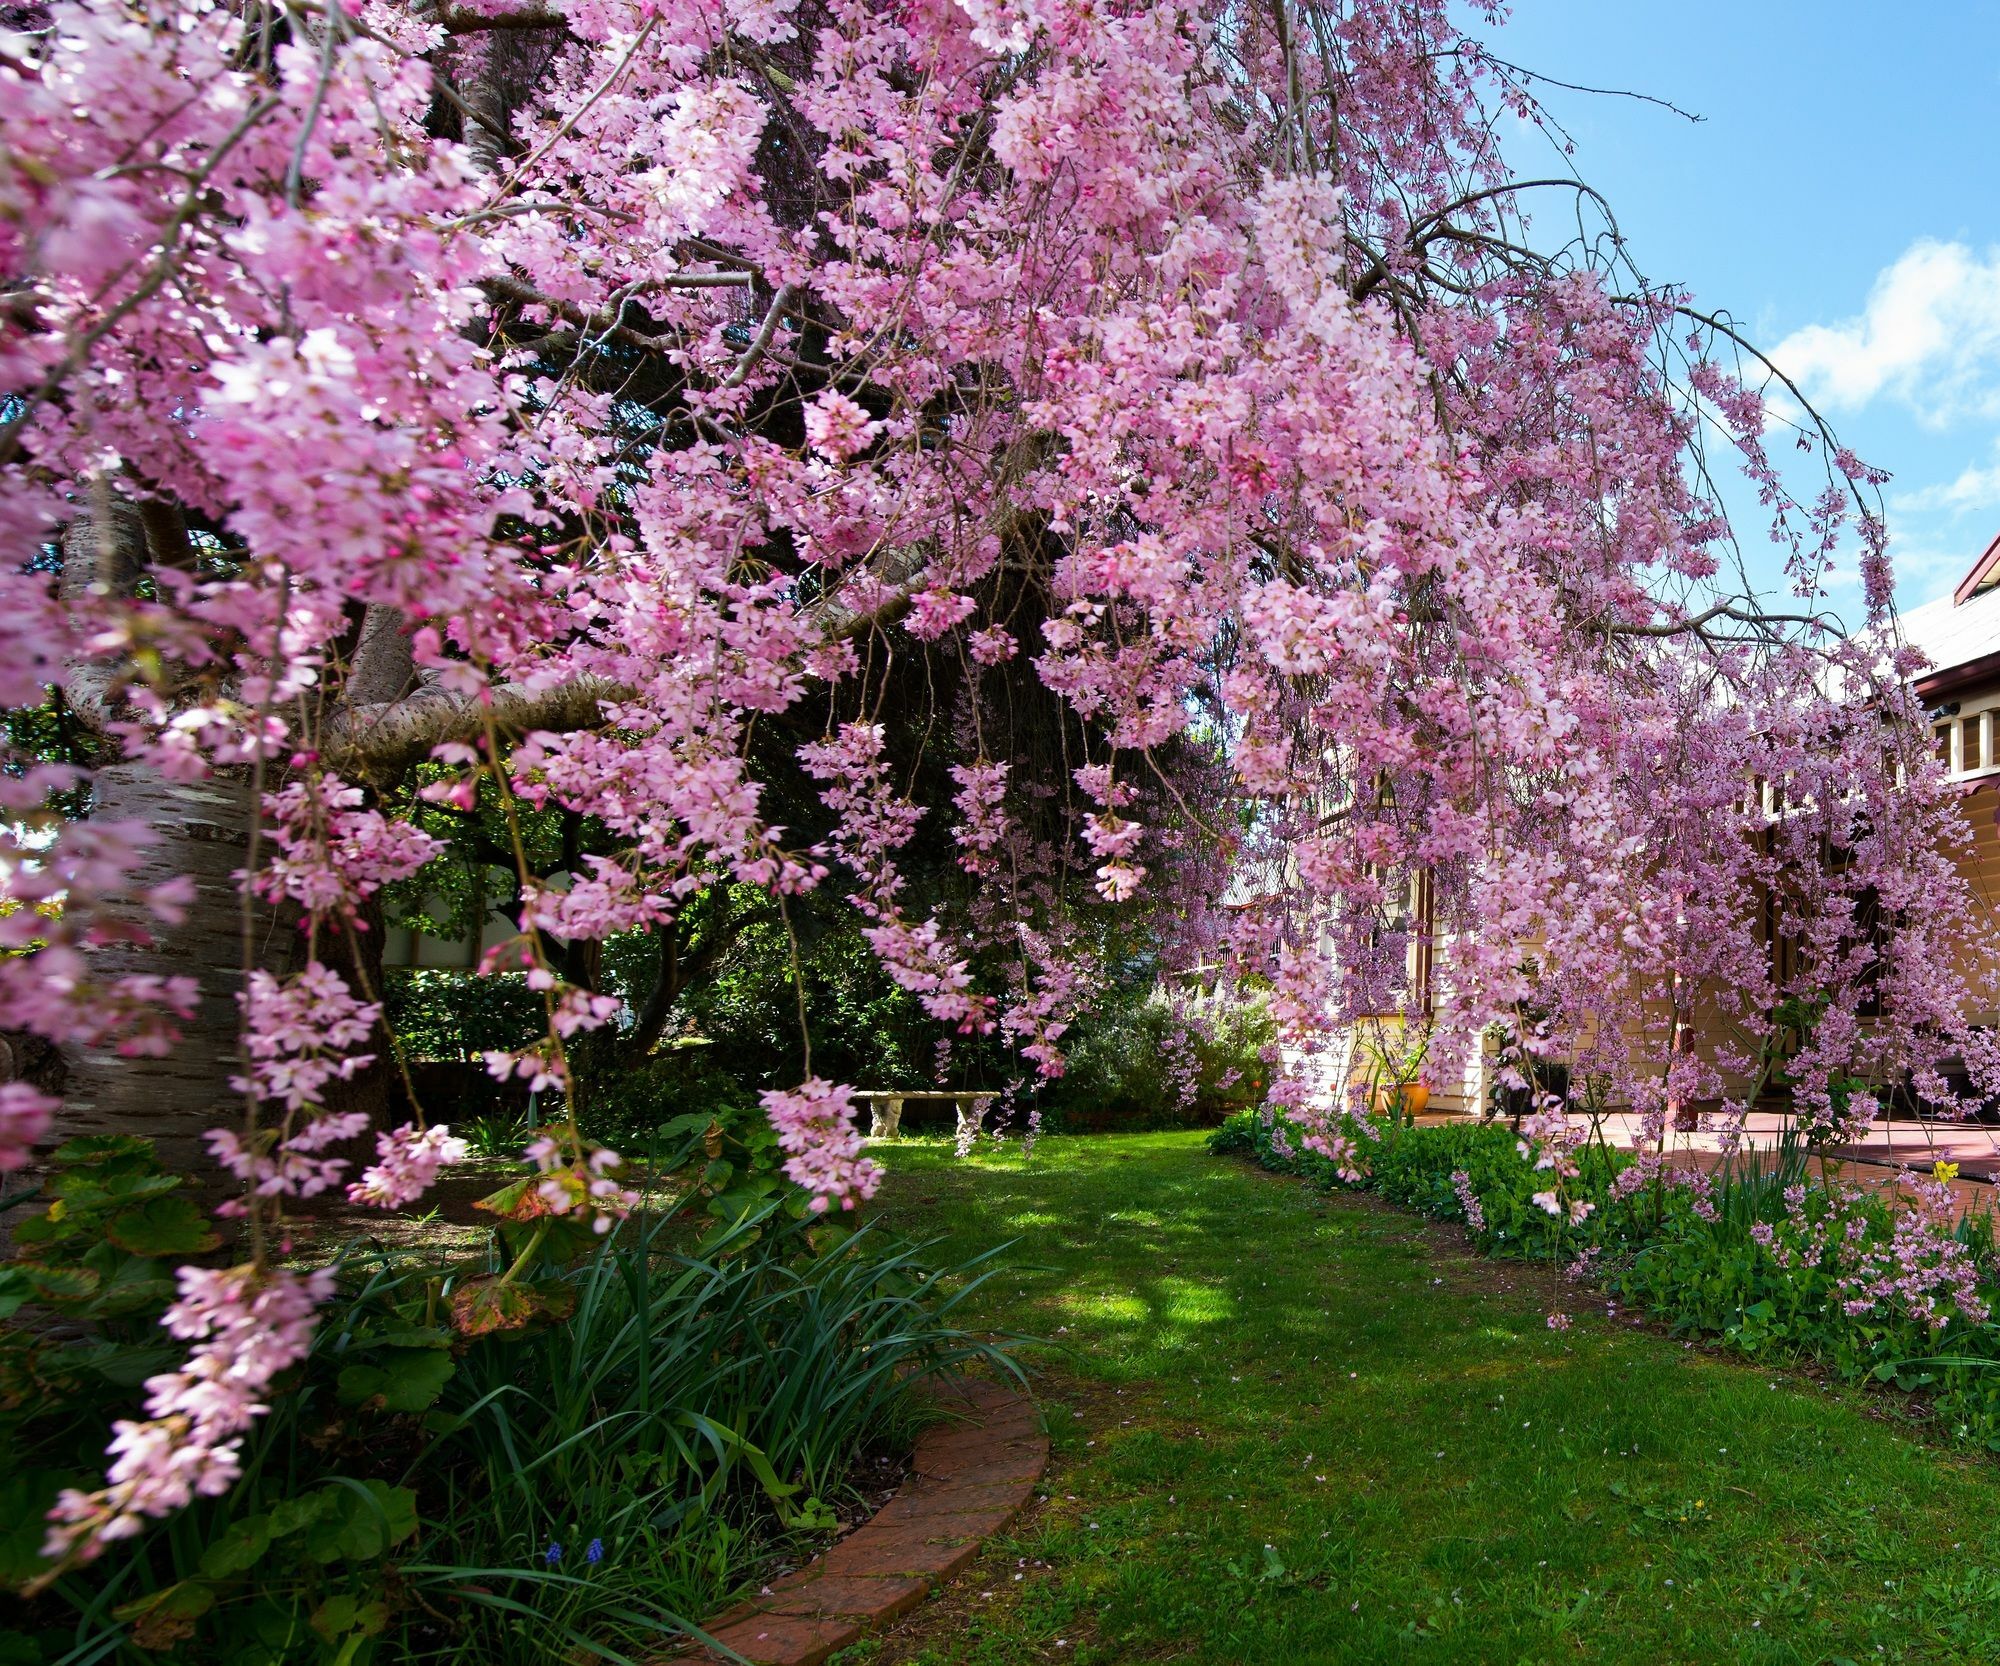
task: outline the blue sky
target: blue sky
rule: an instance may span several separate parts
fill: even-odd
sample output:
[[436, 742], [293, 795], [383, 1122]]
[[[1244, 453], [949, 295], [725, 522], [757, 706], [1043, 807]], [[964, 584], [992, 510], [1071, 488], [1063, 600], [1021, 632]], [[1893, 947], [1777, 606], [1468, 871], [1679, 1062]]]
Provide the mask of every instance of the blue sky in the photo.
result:
[[[2000, 528], [2000, 0], [1907, 0], [1898, 6], [1835, 0], [1680, 0], [1668, 7], [1613, 0], [1515, 0], [1513, 19], [1489, 39], [1498, 55], [1552, 78], [1656, 94], [1705, 117], [1698, 126], [1638, 101], [1535, 88], [1576, 139], [1578, 171], [1611, 198], [1639, 266], [1651, 279], [1688, 284], [1700, 305], [1728, 309], [1806, 387], [1857, 453], [1895, 473], [1887, 495], [1904, 609], [1945, 594]], [[1521, 130], [1508, 143], [1516, 167], [1539, 171], [1550, 152], [1538, 135]], [[1769, 547], [1744, 527], [1746, 550]]]

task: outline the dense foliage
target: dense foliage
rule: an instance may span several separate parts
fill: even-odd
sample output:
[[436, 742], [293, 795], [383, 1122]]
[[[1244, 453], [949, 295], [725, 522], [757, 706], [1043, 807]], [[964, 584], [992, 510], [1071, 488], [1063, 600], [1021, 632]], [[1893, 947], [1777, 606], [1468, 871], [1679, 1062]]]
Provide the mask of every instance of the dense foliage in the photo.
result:
[[1261, 1104], [1276, 1071], [1276, 1027], [1261, 999], [1149, 989], [1103, 1005], [1078, 1024], [1066, 1073], [1037, 1096], [1045, 1126], [1066, 1131], [1211, 1126], [1244, 1107]]
[[832, 1525], [856, 1454], [906, 1438], [928, 1375], [999, 1355], [953, 1325], [954, 1311], [982, 1280], [978, 1263], [946, 1270], [877, 1227], [853, 1234], [809, 1222], [781, 1196], [719, 1190], [705, 1233], [659, 1215], [637, 1217], [585, 1258], [534, 1275], [535, 1323], [463, 1333], [450, 1316], [500, 1265], [457, 1267], [354, 1250], [337, 1264], [310, 1347], [274, 1380], [271, 1411], [254, 1426], [236, 1487], [130, 1539], [118, 1557], [64, 1572], [44, 1558], [42, 1517], [62, 1487], [88, 1481], [109, 1422], [129, 1408], [137, 1383], [176, 1358], [158, 1323], [175, 1290], [167, 1260], [215, 1247], [200, 1214], [140, 1142], [101, 1140], [64, 1147], [48, 1189], [64, 1207], [19, 1221], [20, 1252], [0, 1269], [0, 1301], [41, 1321], [9, 1332], [0, 1362], [0, 1437], [8, 1452], [0, 1578], [42, 1593], [0, 1620], [0, 1657], [12, 1661], [176, 1659], [231, 1662], [541, 1662], [655, 1653], [707, 1614], [789, 1535]]
[[[1008, 1055], [987, 1036], [939, 1038], [917, 1002], [885, 975], [852, 924], [837, 916], [790, 944], [775, 918], [743, 929], [705, 977], [680, 995], [663, 1038], [636, 1058], [620, 1030], [587, 1038], [570, 1050], [596, 1132], [625, 1149], [643, 1153], [657, 1129], [693, 1111], [721, 1111], [733, 1118], [766, 1090], [799, 1078], [807, 1039], [820, 1066], [870, 1089], [990, 1088], [997, 1096], [987, 1124], [994, 1131], [1209, 1126], [1263, 1097], [1276, 1072], [1277, 1030], [1262, 999], [1229, 991], [1164, 987], [1153, 978], [1157, 962], [1141, 958], [1107, 987], [1066, 1037], [1067, 1068], [1053, 1080], [1010, 1072]], [[526, 1046], [537, 1032], [541, 1013], [522, 977], [419, 968], [386, 975], [385, 1014], [433, 1112], [479, 1122], [458, 1130], [473, 1138], [494, 1118], [525, 1120], [525, 1097], [492, 1080], [477, 1062], [485, 1049]], [[645, 957], [628, 938], [606, 944], [606, 986], [639, 1003], [630, 963]], [[950, 1106], [906, 1105], [905, 1130], [952, 1123]], [[545, 1121], [561, 1114], [562, 1095], [550, 1093], [538, 1110]], [[804, 986], [804, 1023], [789, 950], [795, 946]], [[462, 1068], [443, 1074], [428, 1067], [452, 1060]]]

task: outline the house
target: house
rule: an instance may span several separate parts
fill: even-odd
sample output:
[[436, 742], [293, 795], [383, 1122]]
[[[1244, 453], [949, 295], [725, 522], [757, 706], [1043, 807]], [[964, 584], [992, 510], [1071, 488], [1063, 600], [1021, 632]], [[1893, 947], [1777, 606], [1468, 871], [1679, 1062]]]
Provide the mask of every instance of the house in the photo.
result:
[[1932, 666], [1915, 680], [1914, 689], [1932, 714], [1941, 758], [1954, 776], [1984, 787], [2000, 777], [2000, 755], [1996, 755], [1996, 720], [2000, 720], [2000, 535], [1996, 537], [1951, 595], [1904, 614], [1902, 622], [1906, 639], [1925, 654]]
[[[1905, 638], [1932, 662], [1912, 685], [1931, 716], [1939, 759], [1961, 784], [1972, 847], [1960, 862], [1974, 908], [1980, 911], [1989, 934], [2000, 929], [2000, 793], [2000, 536], [1996, 536], [1949, 596], [1913, 610], [1902, 618]], [[1967, 1015], [1983, 1024], [2000, 1020], [2000, 1013], [1985, 1011]]]
[[[1972, 843], [1959, 864], [1988, 937], [2000, 929], [2000, 536], [1996, 536], [1950, 595], [1902, 616], [1903, 637], [1931, 663], [1912, 685], [1931, 717], [1939, 759], [1961, 787]], [[1377, 1077], [1381, 1059], [1409, 1053], [1401, 1015], [1364, 1018], [1315, 1055], [1295, 1054], [1288, 1061], [1310, 1080], [1309, 1096], [1318, 1103], [1336, 1101]], [[1404, 908], [1385, 927], [1407, 935], [1407, 984], [1419, 1013], [1432, 1011], [1432, 918], [1424, 876], [1415, 878]], [[1474, 1052], [1446, 1080], [1434, 1069], [1427, 1072], [1431, 1112], [1480, 1113], [1496, 1104], [1495, 1060], [1491, 1045]], [[1686, 1044], [1706, 1052], [1726, 1038], [1699, 1018], [1686, 1032]], [[1765, 929], [1775, 957], [1786, 953], [1774, 910], [1778, 899], [1768, 898]], [[1780, 813], [1770, 783], [1757, 783], [1767, 814]], [[2000, 1023], [2000, 1010], [1967, 1013], [1976, 1024]], [[1557, 1062], [1546, 1085], [1565, 1092], [1566, 1074]], [[1732, 1033], [1727, 1038], [1740, 1046], [1745, 1038]]]

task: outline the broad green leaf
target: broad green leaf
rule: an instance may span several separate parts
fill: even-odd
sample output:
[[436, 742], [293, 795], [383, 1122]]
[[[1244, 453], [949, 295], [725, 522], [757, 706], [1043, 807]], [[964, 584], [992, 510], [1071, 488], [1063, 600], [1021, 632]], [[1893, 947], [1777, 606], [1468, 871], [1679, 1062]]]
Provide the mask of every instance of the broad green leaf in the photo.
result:
[[373, 1403], [386, 1410], [405, 1413], [423, 1411], [435, 1403], [456, 1367], [448, 1354], [438, 1348], [396, 1348], [371, 1353], [367, 1361], [348, 1366], [338, 1374], [338, 1396], [345, 1403], [359, 1405]]
[[339, 1488], [312, 1493], [302, 1498], [288, 1498], [275, 1505], [270, 1513], [270, 1532], [273, 1539], [286, 1537], [318, 1522], [337, 1504]]
[[271, 1518], [267, 1515], [256, 1515], [233, 1523], [204, 1549], [199, 1569], [205, 1578], [221, 1579], [244, 1571], [260, 1560], [271, 1544]]
[[474, 1208], [514, 1221], [535, 1220], [550, 1212], [538, 1189], [540, 1176], [531, 1174], [474, 1203]]
[[373, 1560], [385, 1555], [391, 1547], [414, 1534], [418, 1526], [415, 1493], [408, 1489], [394, 1488], [373, 1479], [352, 1486], [338, 1483], [322, 1490], [334, 1498], [323, 1517], [308, 1528], [303, 1543], [306, 1556], [314, 1561]]
[[135, 1389], [152, 1376], [169, 1369], [185, 1358], [185, 1349], [169, 1345], [99, 1343], [75, 1348], [66, 1354], [65, 1361], [76, 1369], [88, 1371], [114, 1386]]
[[341, 1593], [327, 1599], [310, 1617], [309, 1624], [321, 1638], [330, 1641], [352, 1629], [357, 1600], [351, 1594]]
[[199, 1208], [185, 1197], [154, 1197], [133, 1208], [123, 1209], [111, 1219], [105, 1230], [112, 1243], [141, 1256], [174, 1256], [198, 1254], [217, 1247], [220, 1237], [211, 1229]]
[[57, 1242], [72, 1235], [76, 1228], [64, 1221], [63, 1203], [59, 1200], [42, 1213], [23, 1219], [13, 1227], [12, 1236], [16, 1245], [31, 1245]]
[[535, 1304], [525, 1288], [517, 1284], [503, 1283], [496, 1277], [483, 1277], [462, 1283], [452, 1295], [450, 1305], [456, 1327], [463, 1335], [476, 1336], [524, 1326], [535, 1316]]
[[100, 1283], [98, 1275], [90, 1269], [81, 1267], [50, 1267], [31, 1262], [19, 1262], [15, 1268], [35, 1294], [36, 1299], [56, 1303], [84, 1301], [97, 1293]]
[[97, 1246], [85, 1262], [104, 1279], [89, 1310], [94, 1317], [114, 1317], [171, 1301], [176, 1286], [167, 1266], [159, 1260], [130, 1254], [107, 1243]]
[[739, 1219], [765, 1201], [776, 1188], [776, 1180], [768, 1176], [748, 1176], [736, 1185], [712, 1199], [708, 1206], [709, 1213], [720, 1219], [732, 1221]]
[[51, 1153], [51, 1161], [57, 1165], [70, 1166], [105, 1163], [121, 1159], [143, 1158], [151, 1161], [155, 1155], [152, 1143], [144, 1139], [120, 1134], [94, 1134], [74, 1137]]
[[170, 1194], [180, 1189], [183, 1183], [180, 1177], [172, 1175], [144, 1174], [121, 1174], [103, 1177], [102, 1184], [106, 1197], [118, 1203], [129, 1204]]
[[497, 1276], [484, 1276], [463, 1282], [453, 1294], [450, 1304], [455, 1325], [462, 1335], [475, 1336], [521, 1327], [541, 1318], [560, 1320], [575, 1311], [576, 1287], [563, 1280], [553, 1280], [535, 1284], [502, 1283]]

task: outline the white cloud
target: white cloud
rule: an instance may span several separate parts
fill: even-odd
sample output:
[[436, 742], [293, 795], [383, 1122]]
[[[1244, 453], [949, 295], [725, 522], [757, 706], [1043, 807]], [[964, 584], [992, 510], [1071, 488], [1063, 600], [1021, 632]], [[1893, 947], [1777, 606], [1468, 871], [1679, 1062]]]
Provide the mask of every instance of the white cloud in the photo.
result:
[[1907, 405], [1925, 423], [1940, 424], [1965, 413], [1994, 414], [2000, 404], [2000, 246], [1982, 256], [1963, 243], [1926, 239], [1916, 242], [1877, 276], [1862, 313], [1836, 324], [1811, 324], [1791, 334], [1770, 356], [1814, 398], [1833, 408], [1858, 409], [1886, 393]]
[[1995, 444], [1995, 462], [1989, 465], [1969, 464], [1952, 480], [1897, 494], [1891, 499], [1891, 508], [1906, 513], [1944, 511], [1954, 515], [2000, 508], [2000, 444]]

